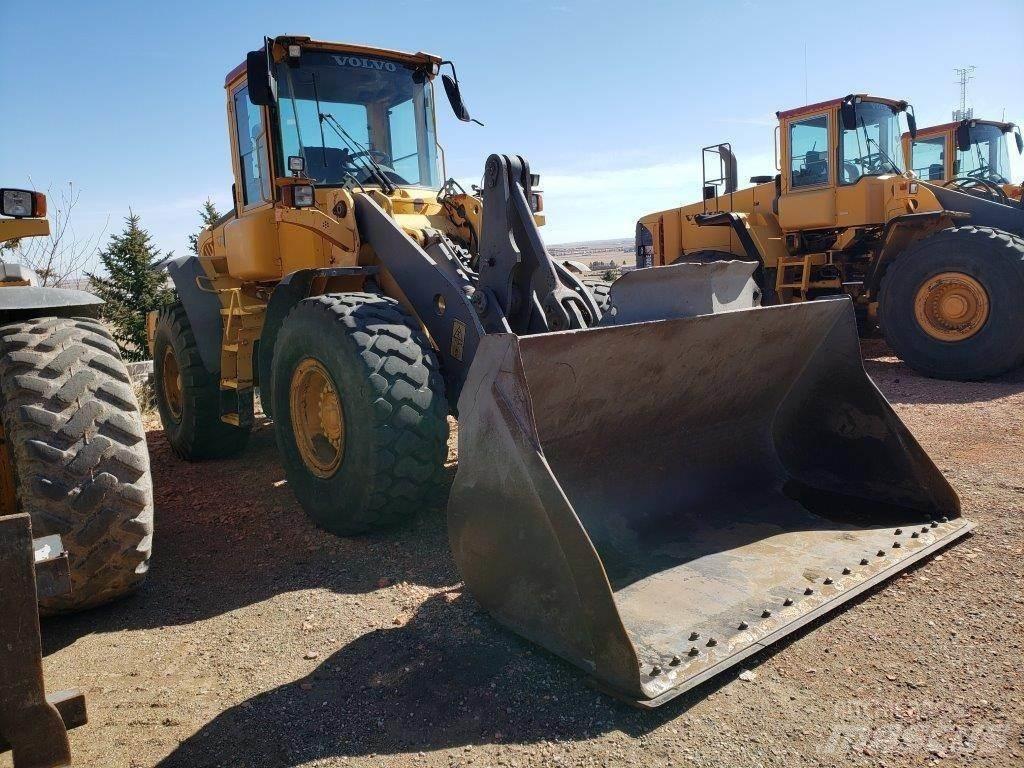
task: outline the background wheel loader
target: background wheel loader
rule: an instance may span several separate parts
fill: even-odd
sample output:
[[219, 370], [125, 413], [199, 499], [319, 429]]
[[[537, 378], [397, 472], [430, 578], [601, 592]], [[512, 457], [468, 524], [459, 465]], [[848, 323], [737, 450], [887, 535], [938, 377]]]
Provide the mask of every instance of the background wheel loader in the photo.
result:
[[[738, 190], [735, 159], [728, 143], [705, 148], [704, 201], [647, 215], [637, 223], [637, 266], [738, 258], [755, 261], [764, 303], [792, 303], [845, 294], [852, 298], [863, 330], [879, 326], [893, 350], [910, 366], [930, 377], [969, 380], [995, 376], [1024, 363], [1024, 208], [909, 177], [903, 171], [899, 114], [908, 111], [908, 103], [860, 94], [779, 112], [778, 175], [751, 178], [754, 186]], [[911, 136], [916, 135], [912, 112], [908, 117]]]
[[[146, 577], [152, 545], [153, 521], [152, 485], [142, 420], [129, 375], [114, 341], [97, 316], [101, 300], [85, 291], [40, 286], [36, 274], [21, 265], [0, 262], [0, 515], [28, 512], [35, 536], [59, 535], [70, 559], [71, 593], [42, 600], [43, 613], [82, 609], [98, 605], [137, 589]], [[0, 195], [0, 241], [48, 235], [45, 195], [27, 190], [2, 189]]]
[[1019, 128], [1014, 123], [971, 119], [918, 129], [914, 138], [908, 132], [903, 134], [902, 145], [908, 168], [920, 179], [992, 199], [999, 203], [1024, 205], [1024, 187], [1012, 182], [1008, 138], [1012, 134], [1017, 154], [1024, 152], [1024, 141]]
[[[255, 389], [270, 414], [289, 483], [305, 511], [331, 532], [354, 533], [403, 519], [442, 492], [448, 414], [459, 416], [459, 465], [447, 504], [451, 548], [469, 589], [498, 620], [586, 670], [603, 688], [641, 706], [655, 706], [710, 677], [967, 532], [957, 497], [862, 370], [851, 303], [845, 299], [763, 309], [757, 306], [752, 264], [737, 261], [633, 271], [614, 282], [600, 301], [572, 270], [552, 259], [538, 234], [536, 178], [522, 157], [492, 154], [486, 161], [481, 195], [470, 195], [437, 173], [433, 83], [444, 63], [436, 56], [277, 36], [226, 77], [236, 209], [201, 235], [199, 253], [168, 265], [181, 303], [150, 318], [158, 402], [168, 439], [182, 457], [198, 459], [240, 451], [252, 424]], [[455, 114], [469, 121], [455, 78], [441, 76]]]

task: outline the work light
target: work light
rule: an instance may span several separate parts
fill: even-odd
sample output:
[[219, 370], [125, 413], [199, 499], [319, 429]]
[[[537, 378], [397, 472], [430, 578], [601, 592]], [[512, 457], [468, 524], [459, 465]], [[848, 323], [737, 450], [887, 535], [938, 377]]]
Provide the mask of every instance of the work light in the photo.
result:
[[0, 194], [0, 215], [18, 218], [29, 217], [36, 215], [36, 196], [30, 190], [10, 189], [1, 189]]
[[296, 185], [292, 187], [293, 195], [293, 204], [296, 208], [309, 207], [314, 204], [314, 189], [312, 185]]

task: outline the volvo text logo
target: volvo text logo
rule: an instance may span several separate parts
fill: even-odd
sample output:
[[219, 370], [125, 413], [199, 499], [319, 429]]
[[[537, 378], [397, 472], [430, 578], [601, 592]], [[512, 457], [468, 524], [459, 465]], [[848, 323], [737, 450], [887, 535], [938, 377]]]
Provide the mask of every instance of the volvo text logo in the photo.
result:
[[333, 58], [339, 66], [344, 66], [395, 72], [397, 69], [396, 65], [392, 62], [376, 59], [363, 58], [354, 56], [342, 55], [334, 55]]

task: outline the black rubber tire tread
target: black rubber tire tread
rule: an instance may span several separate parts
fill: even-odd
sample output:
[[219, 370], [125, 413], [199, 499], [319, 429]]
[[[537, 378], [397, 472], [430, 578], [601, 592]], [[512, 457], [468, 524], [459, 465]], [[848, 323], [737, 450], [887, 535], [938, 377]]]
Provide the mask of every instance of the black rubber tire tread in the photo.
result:
[[[949, 227], [911, 244], [886, 271], [879, 291], [879, 324], [887, 343], [907, 365], [929, 377], [967, 381], [984, 379], [1004, 373], [1024, 363], [1024, 238], [1002, 230], [978, 226]], [[919, 286], [930, 277], [946, 271], [964, 272], [980, 282], [989, 295], [990, 309], [988, 320], [978, 333], [965, 340], [953, 343], [939, 341], [927, 335], [914, 318], [914, 299]]]
[[138, 589], [147, 575], [153, 535], [153, 494], [149, 460], [141, 414], [128, 371], [111, 336], [96, 319], [47, 317], [0, 326], [0, 413], [14, 467], [18, 508], [31, 516], [35, 538], [58, 533], [69, 556], [72, 593], [41, 602], [43, 614], [79, 610], [102, 604]]
[[[275, 431], [290, 486], [311, 518], [324, 528], [339, 535], [350, 535], [396, 524], [417, 511], [438, 501], [445, 484], [444, 462], [447, 456], [448, 408], [437, 359], [419, 325], [396, 300], [375, 293], [355, 292], [319, 295], [298, 302], [283, 323], [274, 350], [273, 387]], [[292, 433], [289, 392], [294, 366], [309, 356], [320, 361], [332, 377], [342, 402], [345, 424], [344, 456], [340, 467], [327, 479], [315, 476], [303, 465]]]
[[[230, 425], [220, 419], [220, 386], [216, 376], [208, 372], [202, 361], [193, 331], [185, 310], [179, 301], [159, 310], [155, 328], [154, 349], [154, 389], [157, 406], [168, 442], [176, 455], [188, 461], [231, 457], [241, 452], [248, 443], [250, 428]], [[182, 412], [180, 421], [176, 421], [167, 405], [162, 376], [165, 350], [168, 345], [172, 346], [182, 380]]]
[[580, 280], [589, 290], [594, 298], [602, 314], [606, 312], [610, 305], [610, 288], [613, 281], [607, 280], [603, 278], [593, 277], [584, 277]]

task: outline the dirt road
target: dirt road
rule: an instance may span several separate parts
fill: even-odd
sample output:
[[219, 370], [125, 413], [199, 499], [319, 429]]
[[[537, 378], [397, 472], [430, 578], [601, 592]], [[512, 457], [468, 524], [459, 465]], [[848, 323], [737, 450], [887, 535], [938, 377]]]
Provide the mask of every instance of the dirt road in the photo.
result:
[[870, 373], [960, 493], [965, 515], [980, 524], [976, 534], [820, 623], [655, 712], [637, 712], [587, 688], [575, 669], [500, 628], [463, 592], [449, 554], [442, 509], [424, 511], [412, 524], [386, 535], [345, 540], [320, 532], [304, 516], [284, 482], [270, 427], [261, 427], [239, 460], [190, 465], [176, 460], [156, 427], [149, 433], [157, 502], [156, 555], [144, 592], [113, 607], [44, 624], [49, 688], [78, 687], [86, 690], [91, 723], [71, 735], [77, 766], [91, 766], [567, 766], [1023, 765], [1024, 755], [1024, 674], [1021, 663], [1024, 601], [1024, 372], [989, 383], [963, 384], [921, 379], [892, 358], [879, 341], [864, 347]]

